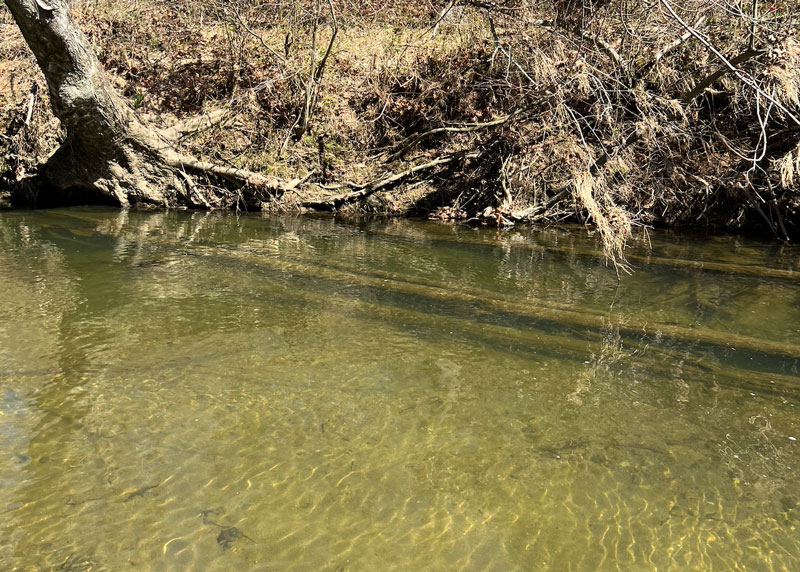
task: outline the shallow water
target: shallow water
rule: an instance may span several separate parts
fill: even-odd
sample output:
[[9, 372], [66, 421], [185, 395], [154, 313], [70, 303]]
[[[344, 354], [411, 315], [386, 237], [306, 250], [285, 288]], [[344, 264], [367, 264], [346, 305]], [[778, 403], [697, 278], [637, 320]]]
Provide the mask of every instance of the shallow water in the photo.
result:
[[567, 570], [799, 570], [800, 566], [800, 318], [800, 249], [738, 238], [679, 236], [656, 232], [638, 238], [630, 254], [636, 272], [619, 280], [597, 254], [598, 242], [583, 231], [505, 232], [404, 221], [351, 224], [327, 219], [71, 209], [0, 213], [0, 568], [15, 570]]

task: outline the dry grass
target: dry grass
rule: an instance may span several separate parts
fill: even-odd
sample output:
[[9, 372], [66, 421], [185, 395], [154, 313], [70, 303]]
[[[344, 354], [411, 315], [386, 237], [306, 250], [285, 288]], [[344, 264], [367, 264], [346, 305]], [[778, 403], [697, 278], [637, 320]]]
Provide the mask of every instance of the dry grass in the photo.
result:
[[790, 107], [800, 107], [800, 44], [795, 38], [789, 37], [779, 44], [772, 47], [770, 57], [774, 63], [766, 69], [766, 87], [774, 97]]
[[790, 151], [782, 158], [778, 161], [776, 166], [780, 176], [781, 186], [785, 189], [797, 188], [800, 184], [800, 143], [796, 148]]
[[574, 182], [576, 195], [596, 226], [603, 242], [604, 249], [613, 264], [620, 269], [627, 270], [624, 260], [624, 250], [632, 235], [632, 222], [630, 214], [611, 200], [603, 185], [587, 172], [582, 172], [575, 175]]

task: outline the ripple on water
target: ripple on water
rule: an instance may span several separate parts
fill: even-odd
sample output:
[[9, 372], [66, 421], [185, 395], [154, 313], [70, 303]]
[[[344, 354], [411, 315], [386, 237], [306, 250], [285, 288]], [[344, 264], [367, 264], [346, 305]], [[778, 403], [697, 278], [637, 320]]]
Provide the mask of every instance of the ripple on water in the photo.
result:
[[[800, 559], [798, 460], [796, 400], [797, 363], [768, 356], [740, 364], [717, 346], [632, 335], [624, 320], [668, 321], [686, 327], [723, 327], [778, 341], [797, 312], [797, 289], [771, 281], [777, 306], [769, 321], [753, 320], [744, 306], [765, 295], [749, 277], [656, 269], [621, 282], [593, 256], [561, 252], [564, 243], [584, 252], [595, 247], [588, 238], [503, 237], [499, 250], [487, 237], [407, 223], [371, 227], [369, 232], [331, 222], [71, 210], [31, 215], [0, 214], [0, 289], [0, 383], [0, 509], [0, 562], [8, 569], [117, 570], [687, 570], [795, 570]], [[539, 321], [533, 313], [491, 312], [471, 298], [476, 292], [514, 308], [567, 304], [598, 318], [601, 328]], [[669, 242], [655, 236], [655, 248], [677, 257]], [[15, 217], [29, 217], [24, 238]]]

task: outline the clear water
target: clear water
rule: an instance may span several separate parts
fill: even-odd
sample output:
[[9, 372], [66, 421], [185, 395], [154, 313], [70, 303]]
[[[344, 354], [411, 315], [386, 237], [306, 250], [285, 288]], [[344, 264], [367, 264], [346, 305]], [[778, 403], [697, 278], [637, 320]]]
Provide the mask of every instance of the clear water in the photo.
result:
[[565, 570], [799, 570], [800, 557], [800, 249], [736, 238], [688, 237], [653, 232], [630, 251], [637, 272], [618, 281], [585, 231], [505, 232], [404, 221], [352, 224], [323, 219], [72, 209], [0, 213], [0, 568], [7, 570]]

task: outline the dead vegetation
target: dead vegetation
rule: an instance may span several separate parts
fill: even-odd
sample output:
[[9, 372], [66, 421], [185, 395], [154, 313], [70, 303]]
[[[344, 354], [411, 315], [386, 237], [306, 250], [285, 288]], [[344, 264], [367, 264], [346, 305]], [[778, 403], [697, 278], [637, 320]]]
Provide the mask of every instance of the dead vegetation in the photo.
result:
[[[688, 0], [678, 5], [668, 1], [448, 1], [379, 3], [372, 1], [278, 0], [268, 3], [210, 0], [173, 3], [149, 0], [142, 2], [73, 2], [74, 15], [129, 104], [143, 117], [171, 133], [188, 153], [222, 165], [302, 181], [294, 190], [261, 205], [269, 209], [317, 208], [431, 216], [438, 219], [500, 225], [571, 220], [593, 224], [613, 260], [621, 260], [633, 225], [681, 225], [765, 231], [784, 241], [796, 236], [800, 218], [800, 40], [797, 36], [800, 5], [796, 0], [752, 3]], [[38, 81], [30, 56], [6, 12], [0, 16], [0, 174], [4, 188], [13, 189], [57, 145], [59, 134], [40, 84], [29, 118], [29, 101]]]

